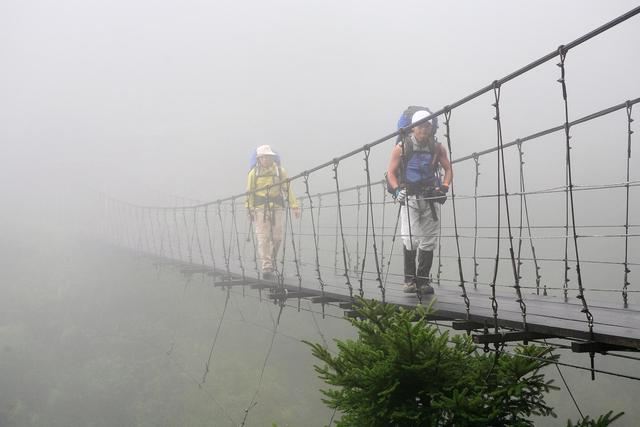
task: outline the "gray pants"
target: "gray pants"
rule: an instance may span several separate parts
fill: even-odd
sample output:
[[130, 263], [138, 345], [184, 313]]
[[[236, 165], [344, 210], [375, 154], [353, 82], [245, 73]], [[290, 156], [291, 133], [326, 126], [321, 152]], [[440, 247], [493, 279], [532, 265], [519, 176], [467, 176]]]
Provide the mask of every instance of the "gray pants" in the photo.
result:
[[[414, 196], [409, 196], [404, 206], [401, 207], [401, 235], [404, 245], [407, 250], [414, 250], [419, 249], [425, 251], [431, 251], [435, 250], [438, 240], [440, 221], [440, 203], [431, 203], [426, 200], [419, 200]], [[433, 219], [432, 208], [435, 209], [437, 220]], [[407, 215], [407, 207], [408, 205], [409, 215]], [[409, 225], [410, 223], [411, 233], [409, 233]]]

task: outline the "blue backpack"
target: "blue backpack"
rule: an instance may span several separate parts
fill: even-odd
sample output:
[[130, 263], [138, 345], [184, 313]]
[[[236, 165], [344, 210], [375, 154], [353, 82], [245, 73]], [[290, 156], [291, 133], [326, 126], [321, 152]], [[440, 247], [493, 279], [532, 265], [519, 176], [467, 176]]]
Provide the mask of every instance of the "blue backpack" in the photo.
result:
[[[399, 119], [397, 123], [397, 129], [403, 128], [411, 124], [412, 115], [421, 110], [427, 111], [430, 115], [433, 112], [429, 108], [425, 107], [417, 106], [409, 106], [402, 114]], [[436, 116], [431, 121], [432, 125], [433, 123], [432, 129], [432, 133], [434, 136], [438, 128], [438, 121]]]
[[[424, 110], [431, 114], [432, 112], [429, 108], [420, 106], [408, 106], [403, 112], [398, 120], [397, 125], [397, 129], [400, 129], [410, 125], [413, 115], [418, 111]], [[394, 189], [390, 185], [387, 176], [386, 171], [384, 175], [387, 190], [390, 194], [394, 195]], [[435, 134], [438, 128], [438, 121], [436, 116], [431, 121], [432, 125], [432, 135], [436, 135]], [[405, 156], [410, 157], [413, 145], [409, 144], [405, 152]], [[398, 135], [396, 142], [396, 144], [400, 143], [401, 139], [401, 135]]]

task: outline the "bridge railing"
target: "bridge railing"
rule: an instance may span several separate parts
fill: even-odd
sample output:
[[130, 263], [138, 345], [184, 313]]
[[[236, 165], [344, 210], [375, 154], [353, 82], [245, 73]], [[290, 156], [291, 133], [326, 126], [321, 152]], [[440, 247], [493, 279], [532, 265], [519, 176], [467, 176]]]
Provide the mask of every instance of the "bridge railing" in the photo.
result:
[[[637, 252], [638, 226], [631, 215], [639, 204], [632, 195], [640, 180], [633, 180], [632, 148], [634, 107], [640, 98], [632, 98], [577, 119], [569, 115], [571, 75], [566, 71], [567, 54], [573, 49], [640, 13], [640, 6], [598, 28], [430, 115], [423, 122], [438, 116], [441, 126], [439, 137], [452, 158], [455, 179], [448, 201], [440, 210], [441, 226], [431, 278], [438, 294], [447, 289], [455, 290], [468, 317], [480, 300], [492, 311], [497, 332], [500, 312], [497, 295], [509, 294], [521, 313], [523, 330], [527, 328], [527, 299], [550, 296], [579, 300], [586, 328], [593, 334], [595, 320], [588, 301], [595, 300], [627, 307], [634, 292], [630, 278], [639, 261], [632, 255]], [[399, 208], [379, 179], [389, 156], [392, 142], [421, 121], [393, 132], [349, 152], [289, 178], [302, 207], [300, 219], [295, 219], [290, 207], [285, 207], [284, 234], [277, 265], [281, 285], [287, 279], [307, 288], [387, 300], [402, 299], [402, 244], [399, 234]], [[206, 266], [259, 280], [261, 276], [255, 234], [245, 207], [246, 192], [216, 200], [181, 206], [141, 206], [104, 196], [104, 233], [120, 244], [144, 253]], [[557, 79], [549, 83], [558, 85], [558, 104], [565, 110], [557, 125], [510, 141], [503, 140], [501, 90], [508, 82], [554, 59], [559, 59]], [[482, 96], [489, 96], [493, 102], [496, 142], [481, 151], [454, 158], [456, 130], [466, 125], [455, 121], [458, 108]], [[588, 135], [591, 123], [606, 119], [616, 134]], [[595, 141], [607, 141], [602, 147], [595, 146], [598, 156], [587, 156], [580, 150], [588, 144], [592, 149]]]

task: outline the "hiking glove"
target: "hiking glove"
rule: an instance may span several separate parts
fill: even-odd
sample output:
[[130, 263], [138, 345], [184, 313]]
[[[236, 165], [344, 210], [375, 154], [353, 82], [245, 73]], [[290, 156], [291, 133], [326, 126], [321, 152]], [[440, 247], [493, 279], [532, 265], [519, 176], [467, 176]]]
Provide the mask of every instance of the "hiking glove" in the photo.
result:
[[434, 201], [438, 203], [443, 204], [446, 202], [447, 198], [446, 190], [449, 188], [445, 187], [444, 188], [444, 189], [439, 188], [434, 190], [433, 199]]

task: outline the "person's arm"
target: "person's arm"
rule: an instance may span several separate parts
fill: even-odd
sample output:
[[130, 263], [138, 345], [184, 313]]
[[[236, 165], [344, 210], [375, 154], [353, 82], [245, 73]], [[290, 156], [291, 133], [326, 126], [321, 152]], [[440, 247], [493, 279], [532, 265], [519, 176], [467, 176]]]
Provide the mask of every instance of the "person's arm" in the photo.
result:
[[393, 149], [391, 154], [391, 158], [387, 170], [387, 179], [391, 188], [395, 190], [398, 188], [400, 184], [397, 177], [397, 174], [401, 165], [402, 149], [400, 144], [396, 144]]
[[[298, 201], [292, 189], [291, 182], [284, 183], [285, 188], [284, 191], [286, 195], [289, 206], [294, 209], [299, 209]], [[281, 167], [281, 179], [284, 181], [288, 179], [288, 175], [286, 171]]]
[[[253, 168], [249, 173], [247, 178], [247, 182], [246, 191], [248, 193], [255, 190], [254, 185], [255, 168]], [[254, 204], [253, 203], [254, 199], [253, 194], [247, 194], [245, 202], [245, 207], [250, 210], [254, 208]]]
[[451, 164], [444, 146], [440, 145], [439, 148], [440, 152], [438, 160], [440, 164], [444, 171], [444, 177], [442, 182], [442, 186], [446, 188], [447, 192], [452, 182], [453, 174]]

